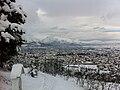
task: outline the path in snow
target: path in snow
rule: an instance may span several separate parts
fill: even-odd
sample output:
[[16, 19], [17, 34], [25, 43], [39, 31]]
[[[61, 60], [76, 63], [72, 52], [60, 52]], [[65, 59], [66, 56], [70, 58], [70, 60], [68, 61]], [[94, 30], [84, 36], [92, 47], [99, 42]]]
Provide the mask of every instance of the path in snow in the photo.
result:
[[45, 74], [41, 72], [40, 71], [37, 78], [33, 78], [27, 75], [23, 75], [22, 78], [22, 82], [23, 90], [85, 90], [83, 89], [82, 88], [77, 86], [78, 85], [73, 85], [73, 84], [67, 81], [66, 81], [62, 78], [58, 77], [54, 77], [48, 74]]
[[23, 90], [44, 90], [42, 88], [44, 87], [45, 83], [45, 79], [43, 75], [42, 74], [38, 74], [40, 75], [36, 78], [31, 77], [30, 75], [26, 74], [27, 75], [22, 75], [22, 86]]

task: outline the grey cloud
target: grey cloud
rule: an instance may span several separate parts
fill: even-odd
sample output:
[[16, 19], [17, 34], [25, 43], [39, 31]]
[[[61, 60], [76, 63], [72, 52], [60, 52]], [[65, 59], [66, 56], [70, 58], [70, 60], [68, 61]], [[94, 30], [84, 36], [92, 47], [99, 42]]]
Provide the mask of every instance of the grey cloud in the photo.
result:
[[[119, 6], [120, 0], [17, 0], [17, 3], [22, 5], [24, 10], [26, 11], [28, 17], [27, 20], [26, 24], [24, 26], [27, 31], [27, 34], [25, 35], [31, 35], [31, 37], [36, 35], [38, 39], [40, 37], [39, 35], [47, 36], [48, 35], [60, 36], [61, 34], [67, 38], [69, 38], [73, 37], [73, 39], [80, 38], [84, 40], [89, 39], [103, 39], [105, 38], [108, 39], [113, 37], [107, 36], [106, 32], [104, 35], [102, 31], [99, 30], [104, 29], [103, 27], [99, 26], [90, 27], [90, 26], [89, 23], [86, 24], [87, 21], [92, 23], [92, 20], [91, 18], [89, 21], [75, 19], [74, 18], [75, 17], [80, 17], [84, 16], [89, 17], [94, 16], [98, 17], [99, 16], [104, 16], [100, 18], [103, 19], [108, 19], [106, 20], [116, 17], [118, 14], [118, 19], [119, 17], [119, 11], [116, 10], [120, 10], [120, 4]], [[37, 16], [36, 12], [39, 8], [44, 11], [47, 12], [46, 17], [50, 17], [47, 19], [51, 19], [52, 20], [48, 22], [40, 21], [38, 16]], [[91, 29], [102, 32], [102, 34], [97, 32], [92, 32], [91, 34]], [[67, 18], [65, 18], [59, 22], [61, 16], [65, 16]], [[68, 26], [69, 27], [64, 27], [64, 23], [67, 26], [67, 24], [69, 24]], [[80, 22], [84, 21], [85, 23], [79, 24], [79, 22]], [[65, 35], [70, 33], [72, 35], [68, 36], [67, 35]], [[51, 21], [54, 22], [55, 23], [51, 24]], [[68, 22], [67, 23], [67, 19], [69, 19]], [[77, 34], [78, 31], [80, 34]], [[56, 18], [58, 19], [54, 19], [54, 17]], [[52, 25], [57, 24], [54, 26]], [[78, 35], [76, 37], [76, 34]], [[69, 18], [73, 18], [73, 19], [72, 19]], [[63, 22], [62, 24], [60, 23]], [[120, 24], [119, 21], [118, 23]], [[103, 34], [103, 38], [102, 36]]]
[[50, 16], [59, 16], [64, 15], [62, 16], [66, 15], [79, 16], [85, 16], [83, 15], [87, 16], [90, 15], [94, 15], [98, 14], [107, 8], [108, 5], [109, 7], [110, 2], [109, 4], [109, 0], [50, 0], [52, 1], [46, 0], [40, 0], [37, 2], [41, 4], [39, 5], [44, 8], [48, 12]]
[[67, 28], [58, 28], [61, 30], [67, 30]]
[[118, 8], [120, 7], [118, 3], [120, 3], [120, 1], [118, 0], [33, 0], [35, 1], [31, 0], [18, 0], [19, 3], [23, 4], [23, 6], [29, 10], [26, 11], [31, 12], [35, 10], [37, 9], [35, 8], [40, 8], [38, 7], [45, 9], [46, 12], [48, 12], [48, 15], [51, 16], [63, 16], [67, 15], [74, 16], [84, 16], [95, 15], [99, 15], [106, 12], [107, 11], [109, 11], [114, 8]]
[[56, 30], [59, 28], [57, 26], [54, 26], [49, 29]]
[[67, 30], [67, 28], [63, 27], [54, 26], [49, 29], [53, 30]]

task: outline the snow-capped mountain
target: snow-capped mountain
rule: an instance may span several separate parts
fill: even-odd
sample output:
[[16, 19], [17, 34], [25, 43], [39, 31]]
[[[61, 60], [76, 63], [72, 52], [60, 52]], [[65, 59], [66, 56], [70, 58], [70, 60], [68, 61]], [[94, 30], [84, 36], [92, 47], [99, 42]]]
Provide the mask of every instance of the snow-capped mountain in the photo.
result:
[[73, 43], [72, 40], [64, 38], [56, 37], [48, 36], [50, 37], [47, 37], [40, 41], [43, 43], [58, 43], [62, 44], [69, 43]]
[[55, 43], [66, 44], [70, 43], [68, 44], [72, 43], [77, 44], [116, 44], [120, 43], [120, 41], [118, 40], [84, 40], [86, 41], [78, 39], [77, 40], [67, 39], [68, 38], [55, 37], [49, 36], [51, 37], [47, 37], [40, 41], [43, 43]]
[[63, 38], [55, 37], [47, 37], [41, 40], [33, 41], [28, 42], [26, 45], [28, 47], [32, 47], [45, 46], [79, 46], [79, 44], [73, 42], [72, 40]]
[[119, 45], [120, 43], [120, 41], [112, 40], [105, 40], [107, 41], [103, 40], [93, 40], [83, 41], [82, 39], [82, 41], [78, 39], [79, 40], [74, 40], [58, 37], [48, 36], [50, 37], [47, 37], [41, 40], [31, 41], [26, 44], [26, 46], [31, 47], [42, 47], [46, 46], [44, 47], [49, 46], [55, 46], [53, 47], [58, 46], [63, 46], [67, 47], [72, 46], [102, 46], [100, 45], [104, 46], [108, 45], [106, 46], [110, 45], [108, 46], [112, 45], [111, 46]]
[[118, 40], [91, 40], [87, 41], [80, 41], [81, 43], [92, 44], [116, 44], [120, 43], [120, 41]]

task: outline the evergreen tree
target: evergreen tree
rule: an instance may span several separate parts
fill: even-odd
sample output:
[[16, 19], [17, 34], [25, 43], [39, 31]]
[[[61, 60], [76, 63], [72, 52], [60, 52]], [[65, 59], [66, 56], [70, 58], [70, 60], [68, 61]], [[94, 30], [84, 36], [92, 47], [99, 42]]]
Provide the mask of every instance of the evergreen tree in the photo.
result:
[[22, 10], [21, 6], [15, 4], [16, 1], [14, 0], [0, 0], [0, 67], [3, 67], [3, 63], [10, 59], [13, 56], [18, 54], [17, 52], [19, 48], [24, 42], [24, 39], [23, 41], [22, 36], [24, 33], [22, 28], [21, 25], [25, 23], [25, 18], [27, 17], [24, 11]]

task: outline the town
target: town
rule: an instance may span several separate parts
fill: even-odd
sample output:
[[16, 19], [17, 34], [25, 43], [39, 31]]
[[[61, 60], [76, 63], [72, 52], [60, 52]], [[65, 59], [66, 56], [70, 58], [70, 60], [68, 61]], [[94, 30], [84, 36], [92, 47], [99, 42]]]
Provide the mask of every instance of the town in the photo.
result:
[[[20, 62], [18, 63], [22, 63], [26, 68], [32, 68], [31, 70], [35, 69], [39, 71], [39, 70], [45, 73], [46, 73], [50, 74], [54, 76], [59, 75], [63, 76], [67, 80], [69, 80], [71, 78], [76, 78], [75, 81], [76, 79], [75, 83], [82, 86], [83, 87], [89, 88], [92, 90], [92, 89], [99, 90], [99, 86], [103, 88], [100, 90], [104, 90], [106, 86], [108, 89], [109, 90], [116, 85], [117, 85], [117, 88], [120, 88], [120, 84], [119, 86], [120, 80], [120, 49], [118, 48], [97, 48], [83, 47], [65, 48], [66, 47], [61, 48], [45, 47], [29, 48], [23, 47], [22, 51], [25, 53], [22, 53], [18, 56], [13, 58], [15, 59], [14, 64]], [[11, 62], [11, 67], [13, 63], [11, 59], [9, 62], [9, 66], [7, 63], [6, 66], [8, 69], [11, 68], [10, 65]], [[34, 77], [34, 75], [30, 75], [33, 77]], [[96, 86], [96, 82], [98, 82], [97, 84]], [[108, 83], [112, 83], [113, 84], [110, 84]], [[98, 89], [95, 89], [96, 88]]]

